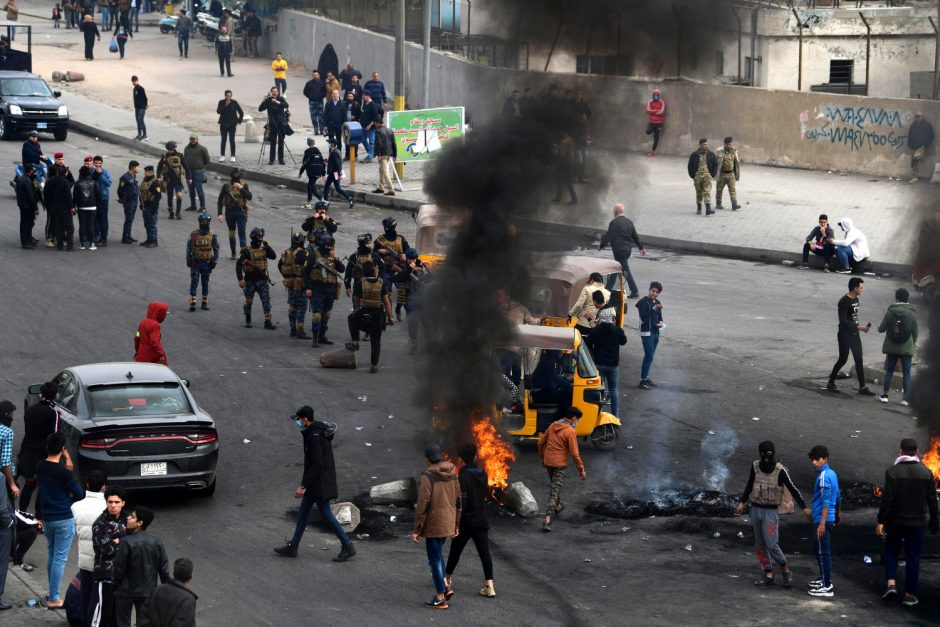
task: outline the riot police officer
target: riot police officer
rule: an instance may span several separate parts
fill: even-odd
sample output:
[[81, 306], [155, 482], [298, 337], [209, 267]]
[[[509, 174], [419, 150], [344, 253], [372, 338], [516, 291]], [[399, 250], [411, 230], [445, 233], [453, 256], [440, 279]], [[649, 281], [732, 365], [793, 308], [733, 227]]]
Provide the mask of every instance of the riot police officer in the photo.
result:
[[405, 251], [410, 247], [406, 239], [397, 233], [397, 221], [390, 216], [382, 220], [384, 233], [375, 240], [375, 250], [381, 255], [384, 266], [383, 273], [383, 279], [390, 283], [395, 273], [403, 269], [405, 261]]
[[254, 228], [250, 234], [250, 246], [242, 248], [240, 255], [236, 263], [236, 274], [240, 286], [244, 291], [245, 299], [244, 310], [246, 327], [251, 328], [251, 312], [255, 292], [260, 296], [265, 320], [264, 329], [276, 329], [271, 319], [271, 310], [269, 290], [268, 259], [272, 260], [277, 258], [275, 251], [264, 239], [264, 230], [260, 228]]
[[[165, 145], [166, 151], [159, 161], [156, 170], [156, 177], [163, 179], [163, 186], [167, 193], [169, 219], [181, 219], [181, 211], [183, 192], [183, 180], [191, 180], [191, 175], [182, 154], [177, 151], [177, 143], [169, 140]], [[174, 210], [174, 197], [175, 199], [175, 215]]]
[[348, 319], [351, 341], [345, 345], [348, 350], [355, 351], [359, 349], [360, 330], [369, 333], [371, 347], [370, 364], [370, 373], [377, 373], [381, 348], [381, 336], [386, 324], [394, 325], [389, 294], [390, 285], [377, 276], [377, 269], [371, 261], [366, 261], [362, 267], [362, 279], [356, 288], [356, 294], [360, 300], [360, 307], [349, 315]]
[[197, 285], [201, 280], [202, 288], [202, 298], [201, 309], [209, 311], [208, 298], [210, 273], [216, 266], [219, 257], [220, 249], [217, 236], [210, 230], [211, 218], [207, 212], [203, 211], [198, 216], [198, 229], [192, 231], [187, 242], [186, 255], [186, 262], [191, 271], [189, 310], [194, 312], [196, 308], [196, 295]]
[[400, 322], [399, 307], [404, 307], [407, 317], [408, 332], [410, 349], [408, 354], [416, 354], [418, 345], [418, 328], [420, 319], [419, 310], [419, 292], [430, 279], [428, 266], [420, 260], [418, 252], [415, 248], [408, 248], [405, 252], [405, 267], [395, 276], [394, 280], [398, 287], [396, 313]]
[[231, 181], [223, 185], [217, 203], [218, 218], [220, 222], [224, 220], [229, 230], [228, 235], [232, 260], [236, 258], [235, 234], [237, 229], [240, 249], [246, 248], [246, 240], [245, 236], [248, 211], [247, 201], [252, 200], [252, 194], [247, 184], [242, 181], [242, 170], [236, 167], [231, 171]]
[[334, 251], [335, 239], [329, 234], [320, 237], [316, 245], [312, 246], [305, 263], [303, 277], [307, 295], [311, 300], [311, 312], [312, 345], [315, 349], [321, 344], [333, 344], [326, 337], [330, 315], [335, 300], [339, 295], [339, 280], [345, 267]]
[[335, 234], [340, 224], [328, 216], [328, 207], [329, 203], [321, 200], [315, 204], [313, 212], [303, 223], [301, 227], [307, 234], [307, 241], [311, 243], [315, 243], [315, 239], [314, 235], [317, 229], [324, 228], [327, 234], [331, 235]]
[[347, 296], [352, 297], [354, 309], [359, 308], [359, 298], [354, 295], [354, 291], [358, 291], [358, 287], [362, 278], [362, 268], [365, 263], [372, 262], [379, 274], [383, 274], [381, 257], [373, 249], [372, 233], [364, 233], [357, 236], [357, 248], [355, 252], [348, 256], [344, 280]]
[[290, 248], [282, 252], [278, 265], [279, 270], [283, 277], [283, 283], [287, 291], [288, 303], [288, 318], [290, 326], [290, 336], [299, 339], [311, 339], [305, 332], [305, 316], [308, 303], [304, 289], [302, 276], [306, 255], [304, 248], [305, 237], [302, 233], [292, 234]]

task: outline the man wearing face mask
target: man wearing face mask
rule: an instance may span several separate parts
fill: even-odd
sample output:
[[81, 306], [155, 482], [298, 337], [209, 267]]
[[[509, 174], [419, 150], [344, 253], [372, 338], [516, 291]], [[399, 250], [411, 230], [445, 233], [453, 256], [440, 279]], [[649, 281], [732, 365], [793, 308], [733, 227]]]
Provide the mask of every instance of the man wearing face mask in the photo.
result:
[[752, 463], [748, 481], [735, 512], [738, 517], [745, 511], [746, 504], [750, 502], [751, 508], [750, 513], [755, 539], [755, 551], [764, 573], [762, 578], [753, 583], [757, 586], [770, 586], [775, 584], [771, 559], [777, 562], [781, 569], [784, 586], [789, 588], [793, 579], [785, 556], [779, 545], [779, 514], [778, 509], [783, 503], [786, 489], [807, 518], [811, 521], [811, 512], [801, 494], [792, 482], [787, 469], [775, 460], [775, 447], [772, 441], [764, 441], [759, 444], [759, 459]]
[[335, 424], [314, 420], [314, 409], [306, 405], [299, 408], [292, 418], [297, 427], [302, 430], [304, 454], [304, 469], [301, 485], [295, 491], [294, 497], [301, 500], [295, 531], [292, 539], [283, 546], [273, 549], [276, 554], [285, 557], [297, 557], [298, 547], [307, 525], [310, 509], [315, 504], [325, 522], [341, 541], [342, 549], [333, 562], [345, 562], [355, 556], [357, 552], [353, 544], [336, 519], [330, 507], [330, 501], [337, 498], [338, 494], [335, 465], [332, 448], [332, 442], [336, 429]]
[[406, 239], [397, 233], [397, 221], [390, 216], [383, 219], [382, 224], [384, 233], [375, 239], [374, 249], [381, 256], [384, 267], [383, 273], [383, 279], [391, 281], [393, 275], [403, 270], [406, 264], [405, 252], [410, 246]]
[[339, 297], [339, 280], [346, 267], [334, 252], [335, 240], [331, 235], [324, 235], [309, 250], [302, 274], [303, 282], [306, 288], [306, 296], [310, 299], [312, 340], [312, 346], [317, 349], [320, 344], [329, 345], [334, 343], [326, 338], [326, 334], [331, 313], [335, 299]]
[[577, 407], [569, 407], [563, 418], [552, 423], [538, 439], [538, 455], [549, 476], [551, 484], [549, 497], [546, 508], [543, 531], [552, 532], [552, 519], [558, 516], [564, 508], [561, 498], [561, 494], [567, 470], [568, 457], [571, 456], [574, 460], [582, 479], [587, 479], [586, 469], [580, 457], [575, 430], [582, 413]]

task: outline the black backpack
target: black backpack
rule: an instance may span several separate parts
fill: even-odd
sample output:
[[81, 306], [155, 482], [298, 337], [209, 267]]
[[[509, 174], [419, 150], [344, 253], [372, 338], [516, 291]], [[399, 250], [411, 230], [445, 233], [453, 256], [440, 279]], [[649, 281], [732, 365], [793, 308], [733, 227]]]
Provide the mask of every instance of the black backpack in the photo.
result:
[[907, 313], [898, 313], [894, 312], [888, 328], [889, 337], [892, 343], [899, 344], [904, 344], [910, 339], [913, 333], [913, 327], [912, 316]]
[[314, 148], [307, 157], [306, 162], [306, 169], [309, 176], [314, 177], [324, 176], [326, 172], [325, 164], [322, 154], [318, 149]]

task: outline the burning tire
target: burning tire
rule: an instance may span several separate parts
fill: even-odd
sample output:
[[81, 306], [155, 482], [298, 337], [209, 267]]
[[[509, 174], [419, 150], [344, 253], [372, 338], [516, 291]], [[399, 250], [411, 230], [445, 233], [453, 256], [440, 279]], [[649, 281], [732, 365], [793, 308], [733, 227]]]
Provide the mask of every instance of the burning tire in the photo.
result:
[[618, 426], [611, 424], [604, 424], [595, 428], [589, 437], [591, 442], [598, 450], [605, 451], [609, 451], [615, 449], [619, 441], [620, 429]]

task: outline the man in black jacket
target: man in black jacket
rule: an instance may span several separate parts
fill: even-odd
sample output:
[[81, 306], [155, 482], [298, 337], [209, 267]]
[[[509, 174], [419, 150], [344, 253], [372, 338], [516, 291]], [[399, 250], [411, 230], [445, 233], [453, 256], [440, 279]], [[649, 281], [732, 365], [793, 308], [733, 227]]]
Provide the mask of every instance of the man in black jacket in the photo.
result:
[[899, 456], [893, 466], [886, 471], [882, 497], [875, 532], [885, 543], [884, 562], [887, 585], [883, 600], [893, 600], [897, 599], [896, 575], [900, 550], [903, 543], [906, 563], [905, 593], [902, 602], [905, 606], [915, 606], [918, 602], [916, 595], [918, 587], [919, 567], [926, 527], [935, 535], [940, 529], [936, 483], [930, 470], [919, 461], [917, 442], [911, 438], [904, 438], [900, 444]]
[[918, 181], [918, 168], [920, 163], [926, 156], [926, 151], [934, 141], [934, 131], [932, 126], [929, 122], [925, 120], [921, 111], [916, 111], [914, 120], [911, 124], [908, 133], [908, 147], [912, 150], [911, 163], [913, 177], [912, 182]]
[[693, 179], [696, 192], [697, 214], [702, 214], [702, 204], [705, 203], [706, 215], [711, 215], [715, 213], [711, 208], [711, 189], [713, 180], [718, 171], [718, 164], [717, 155], [708, 149], [707, 139], [703, 138], [699, 140], [699, 149], [691, 154], [688, 163], [688, 175]]
[[139, 83], [138, 77], [136, 75], [131, 78], [133, 86], [133, 90], [132, 94], [136, 120], [137, 124], [137, 135], [133, 140], [148, 141], [145, 119], [145, 116], [148, 105], [148, 98], [145, 90]]
[[323, 107], [326, 96], [326, 88], [318, 70], [313, 70], [311, 79], [305, 85], [303, 89], [303, 95], [308, 98], [311, 121], [314, 133], [318, 135], [322, 133], [323, 127]]
[[279, 165], [285, 165], [284, 158], [284, 146], [285, 136], [289, 127], [287, 113], [289, 106], [285, 98], [281, 97], [278, 87], [272, 87], [269, 94], [259, 106], [259, 111], [267, 111], [268, 118], [267, 131], [270, 148], [268, 165], [273, 165], [276, 151]]
[[38, 211], [38, 202], [35, 184], [35, 164], [27, 163], [23, 166], [24, 172], [16, 181], [16, 190], [17, 202], [20, 212], [20, 233], [21, 245], [23, 249], [35, 249], [39, 241], [33, 238], [32, 231]]
[[333, 139], [339, 142], [342, 134], [341, 131], [345, 116], [344, 105], [343, 101], [339, 97], [339, 91], [334, 89], [325, 105], [324, 112], [324, 123], [326, 128], [328, 139]]
[[112, 579], [114, 587], [115, 607], [118, 627], [131, 627], [131, 611], [134, 607], [139, 621], [143, 614], [142, 609], [147, 598], [156, 587], [158, 575], [161, 583], [166, 583], [170, 580], [167, 555], [161, 540], [147, 531], [154, 518], [153, 512], [148, 508], [137, 505], [127, 516], [126, 526], [128, 533], [121, 541], [113, 564]]
[[362, 126], [363, 132], [363, 144], [368, 154], [361, 160], [367, 163], [372, 161], [375, 156], [375, 146], [377, 123], [383, 119], [383, 112], [380, 106], [372, 98], [372, 93], [366, 90], [362, 95], [362, 101], [359, 121]]
[[232, 90], [226, 90], [224, 93], [224, 99], [220, 100], [217, 105], [218, 123], [220, 127], [221, 140], [220, 157], [220, 161], [224, 161], [225, 157], [227, 140], [230, 145], [231, 151], [231, 155], [230, 162], [236, 162], [236, 156], [235, 138], [237, 125], [241, 124], [244, 118], [244, 114], [238, 102], [232, 99]]
[[356, 549], [336, 519], [330, 507], [330, 501], [337, 498], [338, 494], [332, 444], [336, 428], [334, 424], [314, 420], [314, 409], [306, 405], [299, 408], [292, 418], [298, 428], [303, 430], [304, 470], [301, 486], [296, 489], [294, 497], [301, 500], [297, 521], [293, 538], [283, 546], [274, 549], [276, 554], [286, 557], [296, 557], [299, 544], [306, 528], [311, 507], [315, 504], [323, 519], [341, 541], [342, 548], [338, 556], [333, 558], [333, 562], [344, 562], [356, 555]]
[[834, 237], [834, 232], [829, 223], [827, 214], [821, 214], [818, 219], [818, 226], [814, 227], [810, 234], [806, 237], [802, 253], [802, 261], [801, 268], [809, 268], [809, 257], [810, 253], [824, 257], [824, 270], [829, 271], [830, 260], [835, 252], [835, 247], [827, 242]]
[[197, 595], [188, 588], [192, 579], [193, 563], [189, 558], [182, 557], [175, 560], [173, 568], [173, 578], [167, 583], [158, 586], [148, 598], [138, 619], [137, 627], [195, 627], [196, 623], [195, 616]]
[[620, 264], [630, 291], [629, 298], [638, 298], [638, 288], [630, 270], [628, 261], [632, 251], [631, 242], [635, 243], [640, 252], [641, 257], [646, 255], [645, 250], [640, 241], [634, 223], [624, 215], [624, 205], [618, 202], [613, 208], [614, 217], [609, 224], [607, 231], [601, 240], [600, 249], [610, 244], [615, 260]]
[[609, 392], [611, 413], [618, 418], [619, 402], [619, 371], [620, 347], [627, 344], [627, 339], [622, 328], [616, 324], [616, 310], [612, 307], [605, 307], [598, 312], [599, 323], [584, 340], [591, 352], [599, 373], [603, 379]]
[[71, 252], [74, 248], [74, 228], [73, 217], [76, 212], [72, 199], [72, 185], [60, 166], [54, 164], [49, 170], [49, 179], [46, 184], [43, 191], [44, 204], [47, 210], [53, 214], [55, 227], [56, 247], [60, 252], [64, 248]]

